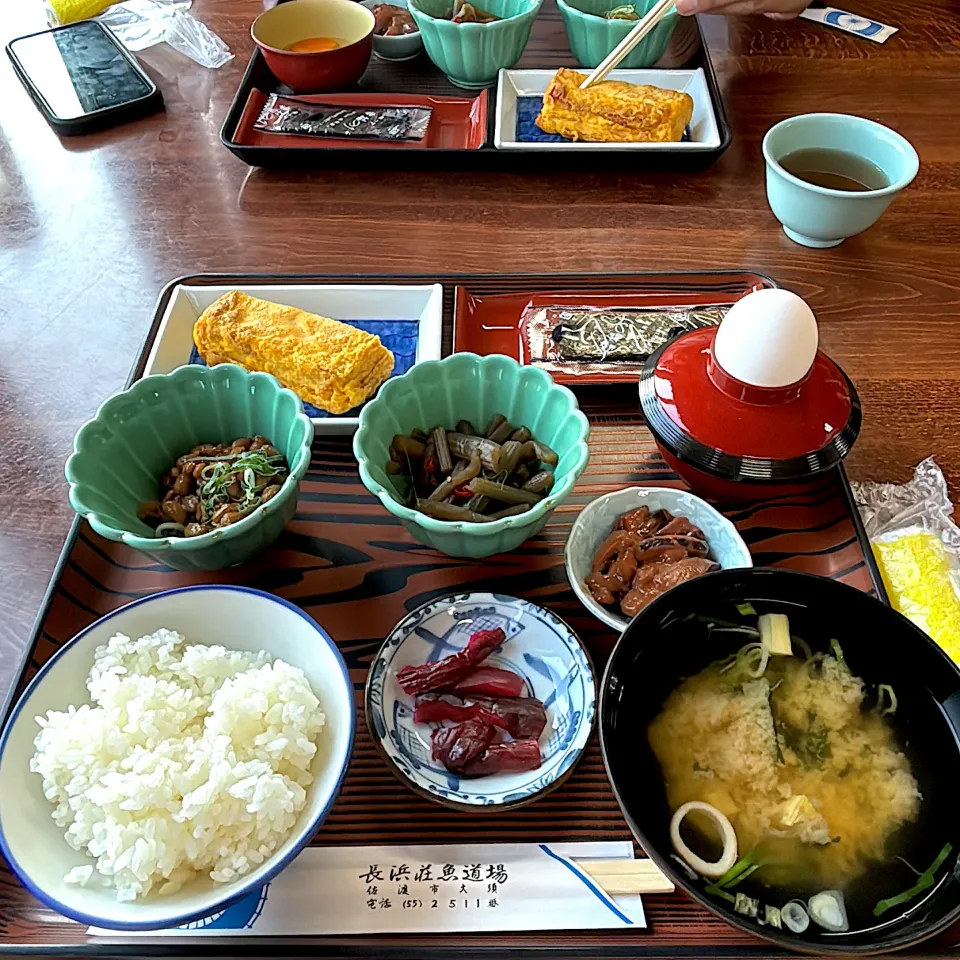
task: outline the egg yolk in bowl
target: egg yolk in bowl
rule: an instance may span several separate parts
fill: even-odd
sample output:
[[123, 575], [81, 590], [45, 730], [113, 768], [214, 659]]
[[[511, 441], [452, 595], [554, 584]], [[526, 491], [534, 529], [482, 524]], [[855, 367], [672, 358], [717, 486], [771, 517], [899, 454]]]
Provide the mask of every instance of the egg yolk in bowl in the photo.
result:
[[343, 45], [343, 41], [330, 37], [313, 37], [297, 41], [289, 45], [286, 49], [291, 52], [311, 53], [318, 52], [324, 52], [336, 49]]

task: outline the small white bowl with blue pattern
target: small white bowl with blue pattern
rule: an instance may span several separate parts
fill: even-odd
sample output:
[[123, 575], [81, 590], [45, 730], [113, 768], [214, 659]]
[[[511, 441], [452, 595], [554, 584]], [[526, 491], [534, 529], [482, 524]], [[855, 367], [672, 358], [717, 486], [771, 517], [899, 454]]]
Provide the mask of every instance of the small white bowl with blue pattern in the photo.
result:
[[[388, 636], [369, 670], [365, 699], [366, 720], [373, 739], [397, 775], [415, 791], [448, 806], [496, 809], [518, 806], [559, 785], [567, 777], [584, 750], [593, 727], [596, 696], [594, 674], [589, 656], [573, 630], [547, 609], [513, 597], [487, 592], [452, 595], [426, 604], [405, 617]], [[539, 769], [518, 773], [493, 774], [480, 777], [459, 777], [431, 758], [431, 734], [435, 725], [413, 723], [415, 698], [403, 692], [395, 677], [400, 669], [442, 659], [462, 649], [474, 632], [501, 627], [508, 638], [483, 664], [513, 671], [525, 679], [524, 695], [538, 698], [545, 706], [548, 721], [539, 741], [543, 760]]]
[[676, 516], [685, 517], [705, 534], [709, 549], [708, 558], [718, 563], [721, 569], [748, 568], [754, 565], [749, 549], [732, 522], [704, 500], [684, 490], [664, 487], [631, 487], [598, 497], [581, 511], [571, 529], [564, 551], [565, 566], [570, 585], [583, 605], [598, 619], [621, 634], [631, 621], [617, 609], [603, 606], [596, 601], [584, 583], [591, 572], [593, 560], [603, 543], [613, 530], [620, 516], [646, 505], [652, 513], [662, 509]]

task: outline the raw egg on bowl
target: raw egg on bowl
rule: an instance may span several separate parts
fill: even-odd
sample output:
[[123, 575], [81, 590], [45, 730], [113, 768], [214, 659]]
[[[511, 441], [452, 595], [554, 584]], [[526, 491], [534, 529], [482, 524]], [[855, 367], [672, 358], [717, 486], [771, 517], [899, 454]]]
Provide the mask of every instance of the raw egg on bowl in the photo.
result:
[[296, 93], [327, 92], [346, 89], [355, 85], [365, 70], [371, 55], [375, 19], [371, 11], [353, 0], [288, 0], [261, 14], [251, 26], [251, 36], [262, 52], [270, 69], [278, 79]]
[[336, 49], [342, 45], [340, 41], [336, 39], [328, 37], [315, 37], [298, 41], [290, 45], [288, 50], [292, 52], [325, 52], [331, 50]]
[[818, 329], [813, 311], [799, 296], [785, 289], [762, 289], [748, 294], [731, 307], [719, 326], [685, 332], [647, 359], [639, 381], [640, 403], [649, 427], [665, 460], [698, 494], [723, 500], [749, 500], [806, 490], [815, 477], [838, 466], [856, 441], [862, 419], [856, 388], [839, 366], [819, 350]]

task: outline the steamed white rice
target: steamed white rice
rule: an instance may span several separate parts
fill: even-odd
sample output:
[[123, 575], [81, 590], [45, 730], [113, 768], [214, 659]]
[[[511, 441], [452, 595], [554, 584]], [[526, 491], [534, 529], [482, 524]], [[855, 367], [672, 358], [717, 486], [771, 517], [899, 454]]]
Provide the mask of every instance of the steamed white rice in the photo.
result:
[[66, 712], [50, 711], [42, 718], [30, 769], [42, 775], [44, 795], [57, 806], [52, 815], [71, 847], [96, 859], [73, 868], [64, 879], [78, 883], [100, 882], [115, 888], [118, 900], [130, 901], [154, 891], [169, 895], [202, 871], [218, 882], [229, 882], [257, 868], [287, 837], [306, 801], [305, 788], [313, 781], [309, 769], [326, 718], [302, 671], [268, 655], [229, 651], [223, 647], [188, 644], [179, 633], [162, 629], [136, 641], [119, 634], [98, 649], [86, 684], [94, 705], [70, 706]]

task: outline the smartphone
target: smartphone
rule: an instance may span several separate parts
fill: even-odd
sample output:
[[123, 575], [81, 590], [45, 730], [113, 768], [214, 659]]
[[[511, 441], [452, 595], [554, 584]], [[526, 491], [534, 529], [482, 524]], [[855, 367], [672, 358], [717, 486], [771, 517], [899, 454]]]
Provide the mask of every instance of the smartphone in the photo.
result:
[[156, 85], [108, 29], [95, 20], [85, 20], [18, 38], [6, 44], [6, 50], [16, 72], [45, 118], [58, 134], [81, 134], [146, 115], [162, 108], [162, 96]]

